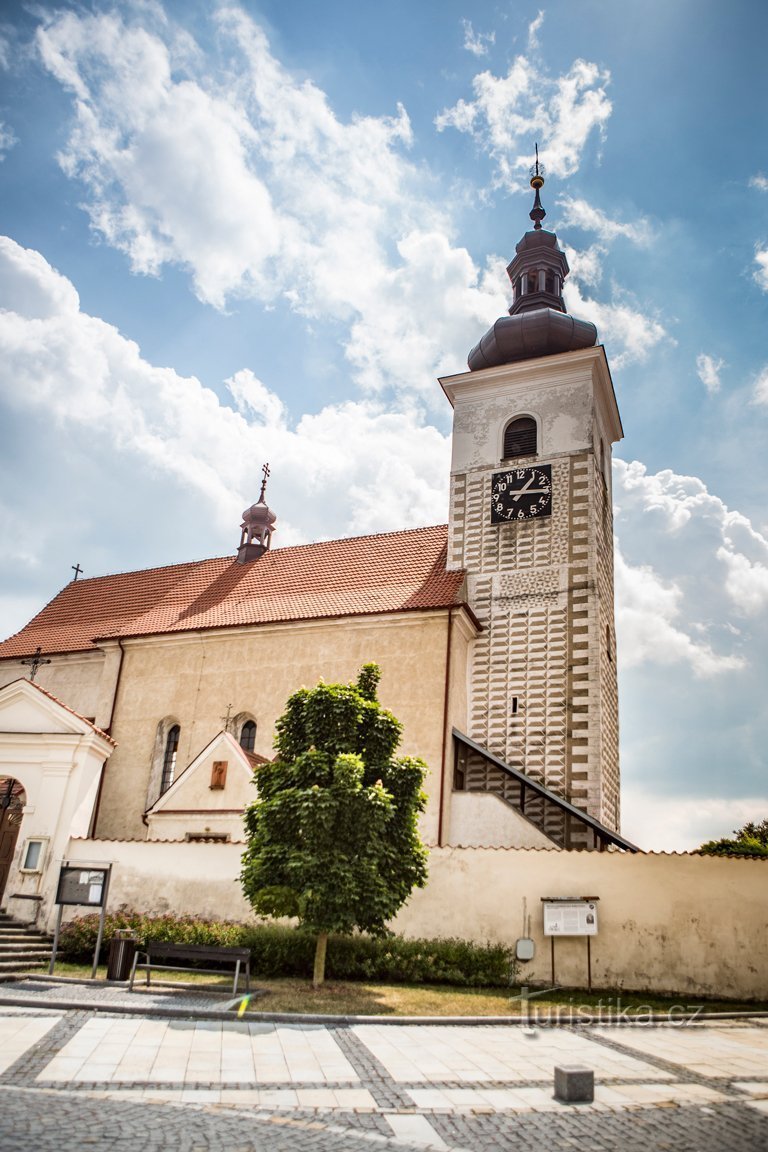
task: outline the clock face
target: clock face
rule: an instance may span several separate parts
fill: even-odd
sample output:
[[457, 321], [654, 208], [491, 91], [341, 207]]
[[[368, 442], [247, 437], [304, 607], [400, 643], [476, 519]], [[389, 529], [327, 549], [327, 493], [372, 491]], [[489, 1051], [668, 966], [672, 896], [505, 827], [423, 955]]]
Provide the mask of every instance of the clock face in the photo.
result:
[[552, 493], [551, 464], [535, 467], [516, 468], [493, 474], [491, 494], [491, 524], [498, 524], [543, 517], [551, 515]]

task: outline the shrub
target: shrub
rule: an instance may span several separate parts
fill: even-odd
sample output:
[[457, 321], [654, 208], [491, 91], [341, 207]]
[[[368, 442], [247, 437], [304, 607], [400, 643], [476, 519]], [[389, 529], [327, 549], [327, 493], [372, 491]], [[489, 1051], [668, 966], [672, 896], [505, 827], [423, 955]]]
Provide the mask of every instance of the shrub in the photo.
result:
[[[505, 987], [514, 983], [516, 974], [512, 950], [501, 944], [478, 944], [458, 939], [414, 940], [392, 935], [378, 937], [357, 934], [331, 937], [328, 945], [327, 978], [346, 981], [381, 981], [395, 983], [448, 983], [464, 987]], [[250, 947], [253, 973], [266, 979], [287, 976], [309, 978], [312, 971], [316, 940], [309, 932], [279, 925], [248, 925], [167, 915], [154, 917], [126, 911], [106, 915], [101, 960], [105, 959], [109, 942], [117, 929], [133, 929], [141, 945], [148, 939], [159, 939], [175, 942]], [[68, 960], [91, 959], [96, 944], [99, 916], [91, 914], [73, 919], [62, 926], [59, 944], [59, 954]]]

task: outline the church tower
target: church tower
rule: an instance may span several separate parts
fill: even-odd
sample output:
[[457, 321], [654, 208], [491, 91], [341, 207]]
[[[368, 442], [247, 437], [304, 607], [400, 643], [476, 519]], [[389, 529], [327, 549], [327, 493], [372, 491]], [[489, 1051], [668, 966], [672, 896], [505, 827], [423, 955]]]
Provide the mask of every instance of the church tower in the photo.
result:
[[[538, 159], [530, 177], [535, 194], [532, 230], [524, 235], [507, 270], [514, 290], [510, 315], [498, 320], [469, 355], [469, 372], [440, 380], [454, 408], [448, 556], [449, 569], [466, 568], [468, 601], [484, 628], [474, 643], [468, 702], [468, 736], [498, 758], [541, 783], [610, 828], [619, 829], [618, 701], [616, 667], [611, 482], [611, 445], [622, 438], [622, 428], [606, 357], [593, 324], [570, 317], [565, 311], [561, 287], [570, 269], [554, 233], [544, 230], [540, 190], [545, 180]], [[504, 780], [490, 780], [488, 762], [470, 757], [462, 767], [460, 788], [504, 792]]]

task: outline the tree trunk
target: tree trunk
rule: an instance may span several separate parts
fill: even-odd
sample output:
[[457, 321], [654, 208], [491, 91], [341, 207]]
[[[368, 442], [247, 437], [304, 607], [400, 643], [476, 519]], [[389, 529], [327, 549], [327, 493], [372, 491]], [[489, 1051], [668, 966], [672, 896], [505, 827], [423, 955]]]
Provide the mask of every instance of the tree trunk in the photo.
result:
[[323, 984], [325, 977], [325, 967], [328, 933], [322, 932], [318, 934], [314, 961], [313, 982], [313, 987], [318, 988]]

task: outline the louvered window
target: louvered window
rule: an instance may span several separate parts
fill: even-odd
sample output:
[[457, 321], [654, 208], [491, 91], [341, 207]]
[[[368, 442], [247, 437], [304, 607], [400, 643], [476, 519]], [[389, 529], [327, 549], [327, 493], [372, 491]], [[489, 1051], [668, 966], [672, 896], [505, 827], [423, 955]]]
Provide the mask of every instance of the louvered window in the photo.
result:
[[504, 459], [537, 454], [537, 432], [536, 421], [529, 417], [523, 417], [512, 421], [506, 428], [504, 436], [503, 455]]

